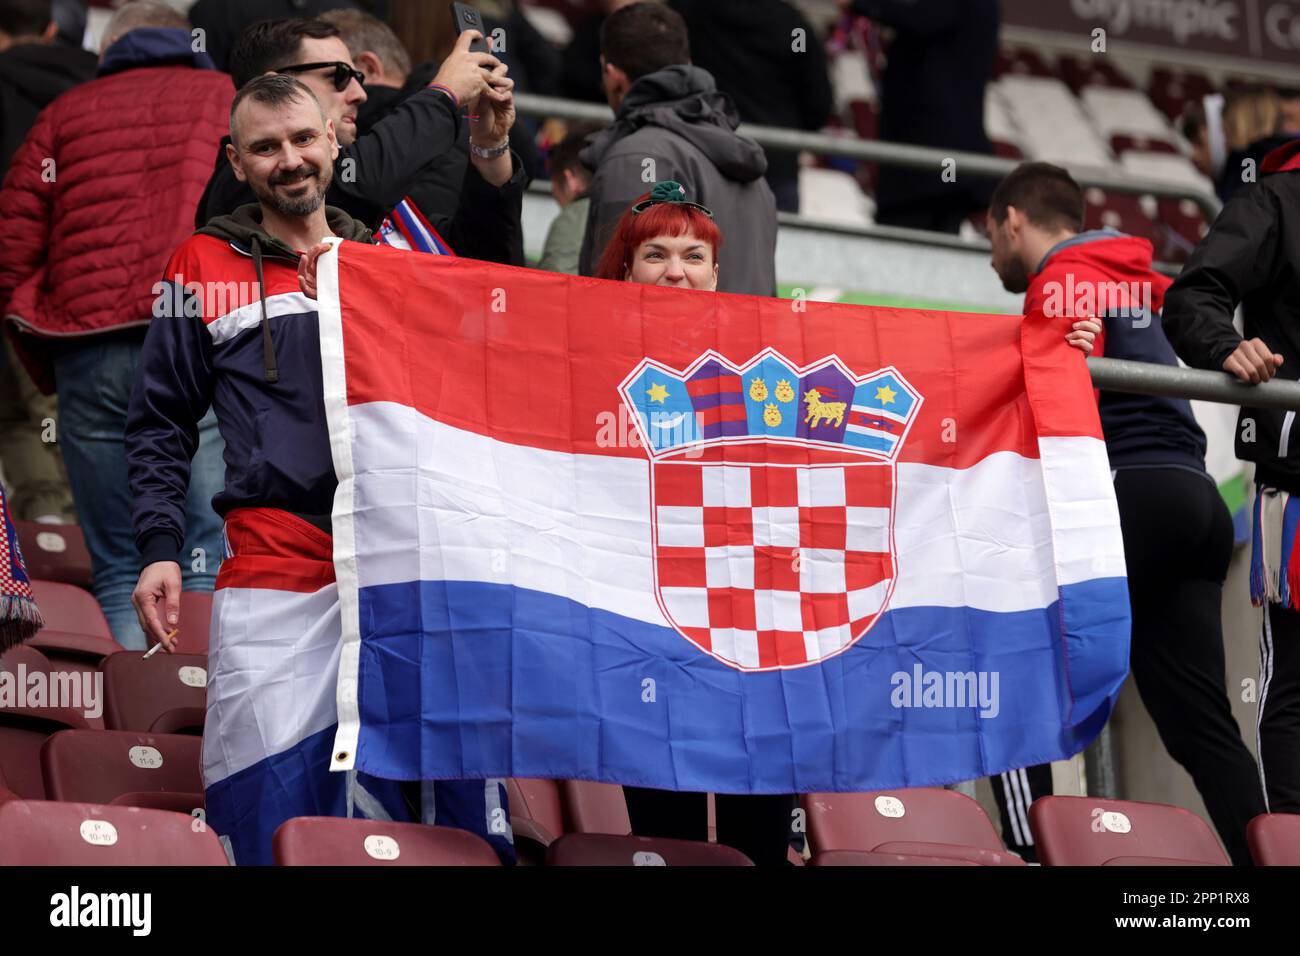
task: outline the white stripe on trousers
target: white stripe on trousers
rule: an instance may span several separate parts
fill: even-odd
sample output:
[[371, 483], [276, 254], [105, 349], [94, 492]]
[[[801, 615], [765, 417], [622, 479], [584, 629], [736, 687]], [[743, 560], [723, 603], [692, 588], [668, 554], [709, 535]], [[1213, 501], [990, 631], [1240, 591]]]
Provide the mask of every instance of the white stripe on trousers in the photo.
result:
[[1273, 642], [1271, 630], [1271, 606], [1266, 600], [1264, 606], [1263, 623], [1260, 633], [1260, 685], [1257, 697], [1256, 756], [1266, 812], [1269, 812], [1268, 797], [1264, 766], [1264, 759], [1260, 729], [1265, 707], [1267, 693], [1273, 670]]

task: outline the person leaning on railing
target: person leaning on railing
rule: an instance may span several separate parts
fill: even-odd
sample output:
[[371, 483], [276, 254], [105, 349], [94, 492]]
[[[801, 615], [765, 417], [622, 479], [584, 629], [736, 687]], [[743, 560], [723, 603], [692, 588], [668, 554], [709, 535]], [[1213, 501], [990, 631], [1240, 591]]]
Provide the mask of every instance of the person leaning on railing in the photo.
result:
[[[1177, 354], [1190, 366], [1229, 372], [1248, 384], [1264, 383], [1275, 377], [1300, 379], [1300, 249], [1294, 238], [1300, 228], [1300, 142], [1289, 143], [1268, 154], [1261, 165], [1262, 179], [1241, 189], [1226, 205], [1166, 295], [1162, 325]], [[1295, 433], [1296, 412], [1243, 406], [1236, 436], [1236, 456], [1256, 464], [1250, 585], [1253, 604], [1266, 607], [1262, 628], [1257, 751], [1269, 812], [1300, 813], [1300, 556], [1295, 546], [1300, 513], [1300, 465], [1300, 433]], [[1245, 336], [1232, 323], [1237, 305], [1243, 306]]]

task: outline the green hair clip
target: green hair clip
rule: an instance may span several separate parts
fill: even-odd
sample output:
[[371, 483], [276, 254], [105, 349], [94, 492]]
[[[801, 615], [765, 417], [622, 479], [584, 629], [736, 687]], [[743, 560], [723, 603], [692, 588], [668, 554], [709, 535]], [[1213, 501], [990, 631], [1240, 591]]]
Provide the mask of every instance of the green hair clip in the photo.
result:
[[648, 198], [632, 206], [632, 214], [639, 214], [647, 209], [659, 204], [670, 203], [680, 204], [695, 208], [710, 218], [714, 218], [712, 211], [700, 204], [686, 200], [686, 188], [676, 181], [662, 181], [655, 183]]

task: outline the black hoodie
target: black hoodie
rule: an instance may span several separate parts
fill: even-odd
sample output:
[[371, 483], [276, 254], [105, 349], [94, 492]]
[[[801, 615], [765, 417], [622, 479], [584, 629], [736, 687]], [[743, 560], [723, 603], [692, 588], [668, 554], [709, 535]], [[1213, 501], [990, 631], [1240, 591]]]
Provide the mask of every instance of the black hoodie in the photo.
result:
[[22, 143], [41, 110], [63, 92], [94, 77], [97, 64], [97, 58], [87, 51], [55, 45], [21, 44], [0, 53], [0, 182], [7, 172], [12, 157]]

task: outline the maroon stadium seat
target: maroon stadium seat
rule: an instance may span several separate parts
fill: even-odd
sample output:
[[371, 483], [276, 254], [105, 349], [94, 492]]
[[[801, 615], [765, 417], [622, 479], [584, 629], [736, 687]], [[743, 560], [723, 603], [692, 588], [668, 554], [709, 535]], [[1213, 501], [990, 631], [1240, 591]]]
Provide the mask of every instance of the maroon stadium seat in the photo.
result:
[[960, 793], [936, 788], [918, 788], [862, 793], [816, 793], [804, 795], [803, 805], [807, 813], [809, 838], [818, 858], [832, 851], [853, 851], [923, 857], [937, 857], [980, 865], [1023, 865], [1022, 859], [1006, 851], [991, 821], [976, 801]]
[[1156, 222], [1143, 207], [1141, 199], [1137, 196], [1112, 191], [1108, 192], [1095, 187], [1084, 189], [1085, 203], [1085, 229], [1090, 230], [1108, 227], [1130, 235], [1147, 239], [1156, 245], [1160, 238]]
[[227, 857], [216, 835], [209, 828], [193, 828], [191, 817], [171, 812], [119, 806], [15, 800], [0, 804], [0, 866], [161, 866], [228, 865]]
[[[41, 770], [41, 750], [47, 738], [53, 733], [70, 728], [84, 729], [88, 726], [83, 711], [70, 708], [18, 706], [15, 700], [13, 706], [0, 706], [0, 770], [4, 775], [8, 790], [23, 799], [44, 799], [46, 795]], [[47, 679], [52, 672], [50, 662], [37, 650], [25, 644], [9, 649], [0, 660], [0, 669], [15, 675], [45, 674]]]
[[1212, 830], [1196, 815], [1182, 808], [1158, 804], [1085, 797], [1048, 796], [1037, 799], [1030, 808], [1030, 826], [1041, 862], [1048, 866], [1157, 865], [1230, 865]]
[[632, 831], [621, 785], [584, 781], [566, 780], [559, 782], [563, 808], [564, 830], [568, 833], [596, 833], [620, 835], [627, 835]]
[[169, 792], [146, 791], [124, 793], [114, 798], [109, 805], [116, 806], [128, 806], [168, 811], [192, 815], [194, 810], [205, 810], [205, 795], [201, 792]]
[[1101, 86], [1126, 89], [1133, 88], [1132, 81], [1103, 56], [1095, 55], [1078, 57], [1067, 54], [1058, 57], [1058, 66], [1061, 77], [1077, 95], [1086, 86]]
[[1179, 154], [1177, 146], [1165, 139], [1135, 134], [1120, 134], [1111, 135], [1110, 146], [1115, 155], [1119, 156], [1128, 151], [1153, 152]]
[[202, 712], [206, 704], [207, 661], [206, 655], [169, 654], [160, 651], [149, 658], [138, 652], [122, 651], [103, 659], [100, 668], [104, 676], [105, 702], [105, 727], [114, 730], [169, 732], [155, 729], [155, 722], [169, 711], [181, 709]]
[[752, 866], [751, 861], [741, 852], [726, 846], [702, 842], [593, 833], [571, 833], [559, 838], [547, 848], [547, 864], [551, 866]]
[[[212, 610], [212, 594], [208, 592], [183, 591], [180, 598], [180, 625], [175, 646], [176, 653], [206, 655], [208, 652]], [[158, 643], [151, 635], [147, 635], [146, 639], [150, 647]]]
[[77, 525], [55, 525], [26, 521], [14, 522], [30, 579], [64, 583], [88, 589], [93, 585], [90, 559], [81, 530]]
[[287, 821], [276, 830], [273, 839], [273, 853], [276, 864], [282, 866], [501, 866], [498, 855], [485, 840], [464, 830], [413, 823], [400, 823], [328, 817], [299, 817]]
[[520, 838], [531, 840], [543, 848], [565, 832], [560, 790], [556, 781], [532, 778], [509, 778], [506, 782], [512, 827], [517, 845]]
[[94, 730], [67, 730], [55, 734], [46, 741], [41, 754], [41, 765], [48, 799], [108, 804], [121, 794], [149, 791], [193, 793], [203, 790], [201, 766], [201, 738], [183, 735], [146, 734], [124, 731]]
[[1257, 866], [1300, 866], [1300, 814], [1273, 813], [1260, 815], [1251, 820], [1248, 826], [1247, 835], [1252, 857]]
[[181, 734], [202, 737], [206, 718], [206, 709], [202, 707], [183, 707], [169, 709], [158, 716], [150, 725], [147, 732], [155, 734]]
[[11, 799], [19, 799], [18, 796], [8, 789], [4, 775], [2, 770], [0, 770], [0, 804]]
[[1188, 103], [1199, 100], [1214, 91], [1214, 86], [1204, 74], [1158, 67], [1152, 71], [1148, 87], [1148, 94], [1154, 105], [1172, 120], [1177, 119]]
[[821, 867], [828, 866], [977, 866], [981, 864], [969, 860], [953, 858], [910, 854], [875, 852], [840, 850], [816, 854], [808, 865]]
[[33, 579], [32, 586], [46, 626], [28, 643], [44, 653], [62, 669], [78, 671], [95, 670], [102, 658], [123, 649], [112, 637], [108, 624], [96, 600], [90, 593], [72, 585]]

